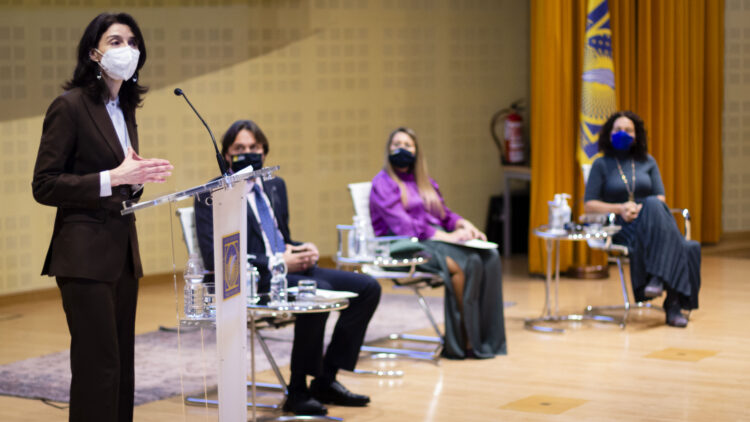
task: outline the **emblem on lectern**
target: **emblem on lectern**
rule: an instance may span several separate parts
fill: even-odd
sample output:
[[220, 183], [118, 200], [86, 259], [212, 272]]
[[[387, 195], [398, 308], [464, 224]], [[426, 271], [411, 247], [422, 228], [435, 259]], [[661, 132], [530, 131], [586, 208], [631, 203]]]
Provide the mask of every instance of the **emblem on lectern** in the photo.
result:
[[231, 234], [222, 237], [222, 247], [223, 253], [222, 257], [223, 267], [223, 299], [225, 300], [234, 296], [240, 293], [240, 264], [239, 255], [240, 251], [239, 232]]

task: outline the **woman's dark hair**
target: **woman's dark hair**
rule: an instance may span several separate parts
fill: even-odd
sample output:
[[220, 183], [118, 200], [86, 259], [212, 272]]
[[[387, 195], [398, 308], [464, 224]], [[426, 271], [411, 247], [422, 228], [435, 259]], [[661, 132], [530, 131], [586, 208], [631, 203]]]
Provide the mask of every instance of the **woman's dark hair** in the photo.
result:
[[[97, 101], [107, 97], [107, 86], [103, 80], [97, 79], [97, 75], [100, 70], [99, 64], [91, 60], [90, 55], [92, 50], [97, 48], [102, 36], [112, 24], [118, 23], [126, 25], [131, 29], [138, 45], [139, 59], [135, 75], [137, 77], [139, 71], [145, 63], [147, 56], [146, 48], [141, 31], [133, 17], [126, 13], [102, 13], [93, 19], [86, 28], [79, 43], [77, 51], [77, 63], [72, 79], [63, 85], [63, 89], [68, 90], [78, 87], [82, 88], [89, 96]], [[121, 108], [127, 113], [133, 112], [135, 108], [140, 106], [143, 100], [142, 96], [147, 92], [148, 88], [140, 85], [131, 78], [122, 84], [119, 94]]]
[[638, 115], [631, 111], [618, 111], [611, 115], [601, 128], [599, 132], [598, 141], [598, 149], [606, 156], [614, 156], [617, 152], [612, 145], [611, 140], [611, 132], [615, 121], [620, 117], [626, 117], [633, 122], [635, 129], [635, 139], [634, 144], [627, 153], [637, 160], [646, 160], [648, 152], [647, 141], [647, 136], [644, 122]]
[[221, 152], [222, 156], [226, 156], [228, 150], [235, 140], [240, 131], [247, 130], [252, 133], [257, 143], [263, 146], [264, 155], [268, 155], [269, 149], [269, 143], [264, 133], [256, 123], [250, 120], [238, 120], [233, 123], [224, 134], [222, 140], [222, 148]]

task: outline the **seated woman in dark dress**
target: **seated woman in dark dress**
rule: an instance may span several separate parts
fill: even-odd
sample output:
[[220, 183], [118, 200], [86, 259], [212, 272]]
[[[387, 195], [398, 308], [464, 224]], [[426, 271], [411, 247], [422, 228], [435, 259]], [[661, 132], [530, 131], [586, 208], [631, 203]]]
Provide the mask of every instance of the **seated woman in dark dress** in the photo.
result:
[[584, 198], [585, 213], [615, 213], [622, 228], [613, 238], [614, 242], [627, 246], [629, 250], [631, 281], [636, 301], [644, 301], [661, 295], [666, 288], [667, 294], [664, 304], [667, 325], [684, 328], [688, 321], [681, 311], [698, 308], [698, 294], [700, 286], [700, 266], [701, 254], [699, 242], [685, 240], [680, 232], [675, 220], [666, 204], [665, 192], [658, 167], [653, 157], [648, 154], [646, 132], [643, 121], [637, 114], [627, 111], [614, 113], [601, 128], [598, 141], [599, 149], [604, 155], [593, 163], [587, 183]]
[[418, 146], [415, 133], [410, 129], [401, 127], [391, 133], [386, 146], [386, 158], [384, 168], [373, 178], [370, 199], [370, 209], [373, 228], [376, 235], [405, 235], [419, 238], [423, 246], [432, 256], [431, 260], [422, 270], [439, 273], [445, 281], [445, 341], [444, 356], [459, 359], [467, 357], [489, 358], [506, 353], [506, 341], [504, 324], [501, 269], [499, 255], [495, 249], [487, 250], [465, 247], [457, 244], [472, 239], [487, 239], [472, 223], [446, 208], [437, 185], [428, 175], [424, 158]]

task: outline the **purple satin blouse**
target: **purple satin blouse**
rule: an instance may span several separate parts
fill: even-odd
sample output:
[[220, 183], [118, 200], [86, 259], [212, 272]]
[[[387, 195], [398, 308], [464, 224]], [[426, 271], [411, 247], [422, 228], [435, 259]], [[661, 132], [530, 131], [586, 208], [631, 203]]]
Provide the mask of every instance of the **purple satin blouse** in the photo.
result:
[[408, 204], [405, 208], [401, 201], [401, 196], [398, 184], [382, 169], [373, 179], [370, 197], [370, 210], [372, 225], [376, 236], [392, 235], [401, 235], [417, 237], [421, 240], [432, 238], [438, 226], [448, 232], [455, 230], [456, 223], [463, 218], [449, 209], [445, 205], [437, 184], [434, 180], [430, 179], [433, 186], [437, 192], [445, 211], [445, 216], [441, 219], [439, 215], [435, 215], [428, 212], [420, 195], [413, 174], [409, 173], [397, 173], [407, 190]]

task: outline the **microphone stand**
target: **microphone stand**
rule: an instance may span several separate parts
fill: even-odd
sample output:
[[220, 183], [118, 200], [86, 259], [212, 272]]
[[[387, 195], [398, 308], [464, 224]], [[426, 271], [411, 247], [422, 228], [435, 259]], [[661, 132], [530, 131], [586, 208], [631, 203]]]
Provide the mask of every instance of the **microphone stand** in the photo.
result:
[[205, 121], [198, 112], [189, 100], [183, 91], [179, 88], [175, 88], [174, 93], [177, 96], [182, 96], [206, 128], [208, 131], [214, 147], [217, 161], [222, 177], [226, 177], [228, 174], [228, 170], [226, 166], [226, 162], [219, 152], [214, 136], [211, 130]]

